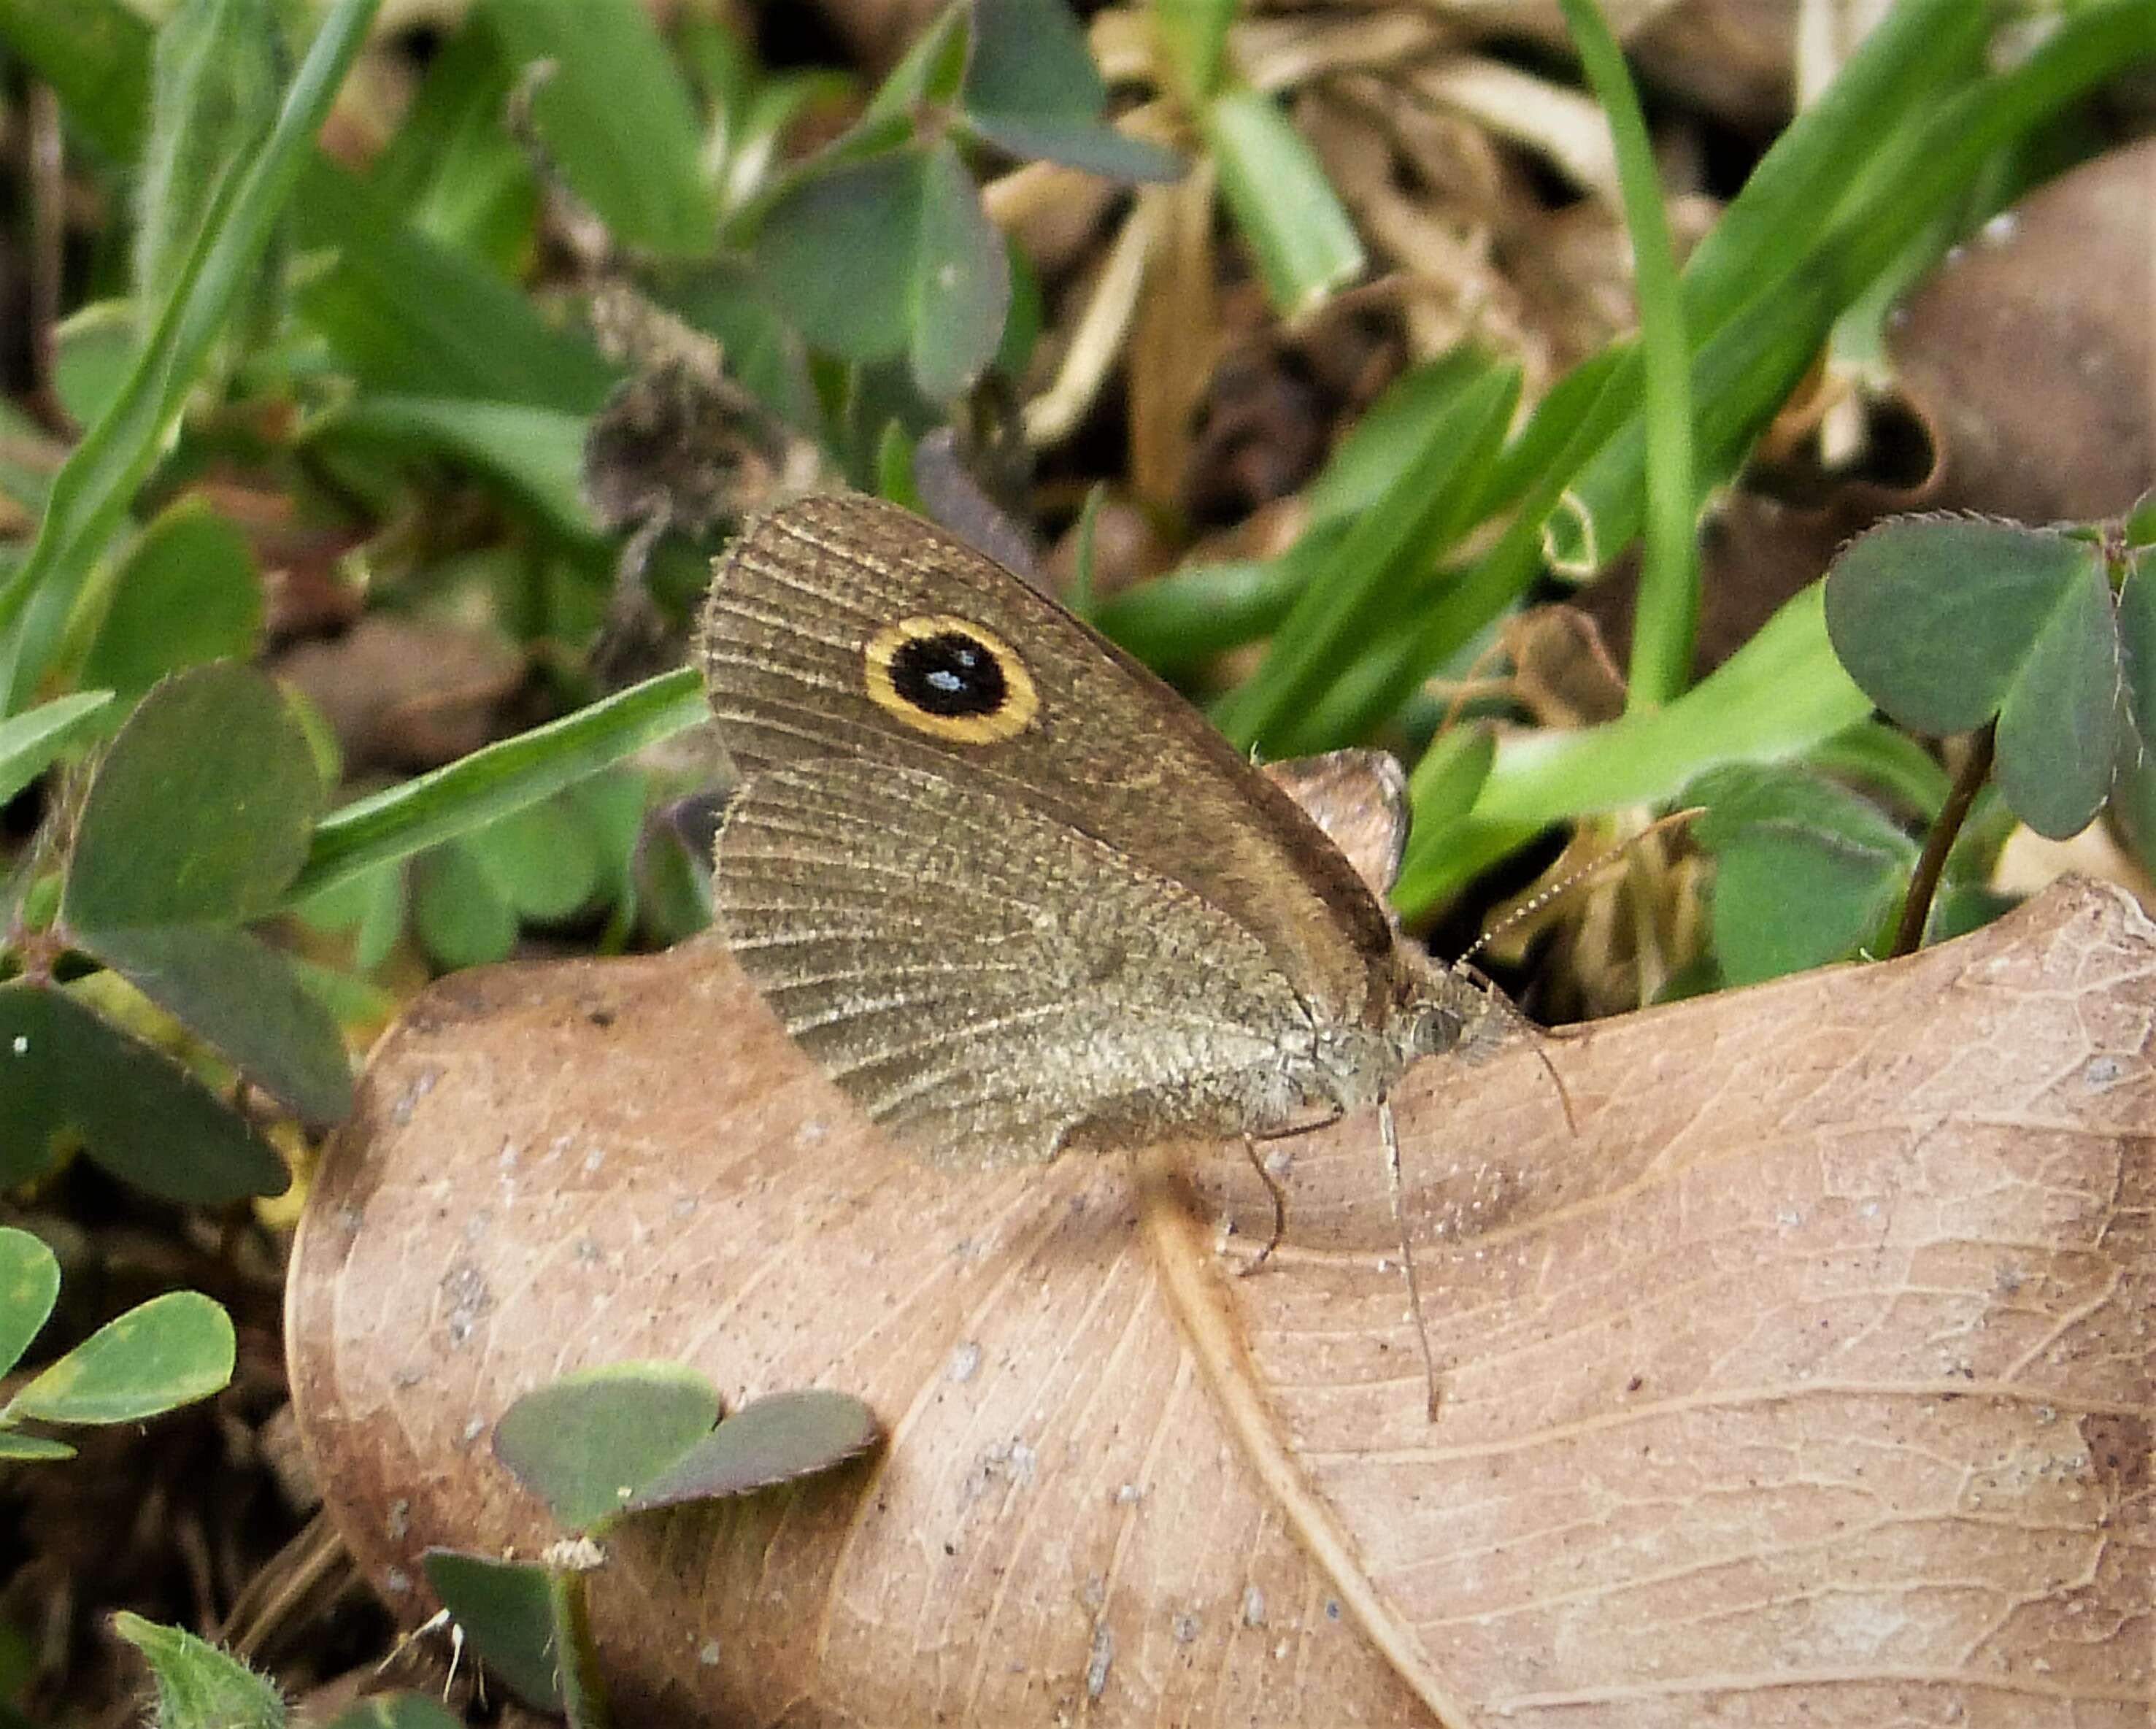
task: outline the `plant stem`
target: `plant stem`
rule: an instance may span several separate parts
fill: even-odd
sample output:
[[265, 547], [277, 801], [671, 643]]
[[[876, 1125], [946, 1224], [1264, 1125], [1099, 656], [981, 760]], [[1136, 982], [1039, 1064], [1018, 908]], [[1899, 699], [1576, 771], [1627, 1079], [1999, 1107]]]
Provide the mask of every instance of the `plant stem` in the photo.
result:
[[1996, 720], [1978, 732], [1931, 829], [1914, 871], [1889, 959], [1913, 953], [1921, 943], [1946, 862], [1979, 790], [1988, 778], [1995, 752]]
[[558, 1647], [557, 1660], [562, 1709], [572, 1729], [608, 1729], [611, 1721], [607, 1696], [600, 1674], [590, 1624], [586, 1573], [560, 1568], [549, 1573]]

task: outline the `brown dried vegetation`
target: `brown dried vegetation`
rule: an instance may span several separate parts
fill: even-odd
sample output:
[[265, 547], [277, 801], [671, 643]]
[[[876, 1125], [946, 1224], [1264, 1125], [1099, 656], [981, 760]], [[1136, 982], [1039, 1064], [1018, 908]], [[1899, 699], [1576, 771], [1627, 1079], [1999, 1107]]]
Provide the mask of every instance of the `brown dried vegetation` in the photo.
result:
[[596, 1587], [599, 1628], [628, 1721], [666, 1722], [1507, 1723], [2128, 1726], [2145, 1721], [2151, 1616], [2148, 1112], [2156, 930], [2116, 890], [2065, 885], [1987, 931], [1892, 966], [1838, 970], [1602, 1024], [1548, 1046], [1578, 1133], [1533, 1054], [1414, 1070], [1400, 1100], [1406, 1198], [1443, 1400], [1430, 1422], [1381, 1156], [1367, 1118], [1313, 1135], [1294, 1152], [1290, 1239], [1261, 1275], [1234, 1277], [1240, 1236], [1264, 1231], [1264, 1197], [1237, 1149], [1166, 1148], [1142, 1170], [1095, 1160], [971, 1179], [928, 1172], [892, 1152], [788, 1041], [720, 948], [466, 974], [427, 992], [375, 1057], [359, 1116], [321, 1176], [291, 1270], [294, 1394], [333, 1514], [370, 1572], [413, 1619], [425, 1545], [531, 1553], [552, 1533], [485, 1449], [488, 1424], [518, 1393], [577, 1366], [642, 1356], [696, 1363], [730, 1400], [809, 1383], [858, 1393], [883, 1417], [888, 1448], [834, 1480], [623, 1526]]

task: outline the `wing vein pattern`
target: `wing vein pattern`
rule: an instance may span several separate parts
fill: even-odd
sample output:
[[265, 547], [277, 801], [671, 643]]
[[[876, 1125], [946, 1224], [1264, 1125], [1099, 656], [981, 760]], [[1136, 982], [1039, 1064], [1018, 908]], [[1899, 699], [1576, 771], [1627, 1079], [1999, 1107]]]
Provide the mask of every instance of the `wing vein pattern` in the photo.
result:
[[[834, 758], [757, 774], [737, 794], [720, 832], [714, 909], [742, 962], [793, 1035], [872, 1116], [931, 1162], [968, 1166], [1053, 1157], [1073, 1130], [1097, 1120], [1130, 1139], [1153, 1120], [1187, 1126], [1205, 1119], [1209, 1085], [1277, 1059], [1277, 1045], [1256, 1031], [1301, 1008], [1252, 935], [1177, 885], [1026, 806], [916, 770]], [[915, 903], [934, 919], [903, 916]]]

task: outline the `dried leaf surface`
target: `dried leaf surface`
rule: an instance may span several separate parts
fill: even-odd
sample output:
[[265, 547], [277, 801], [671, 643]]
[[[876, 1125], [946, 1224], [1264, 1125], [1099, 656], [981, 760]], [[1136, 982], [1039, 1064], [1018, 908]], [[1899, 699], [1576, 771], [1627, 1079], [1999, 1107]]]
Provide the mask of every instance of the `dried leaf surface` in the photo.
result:
[[2124, 512], [2148, 485], [2156, 461], [2156, 138], [2113, 149], [2042, 186], [1950, 255], [1912, 295], [1888, 332], [1897, 372], [1937, 449], [1939, 469], [1926, 489], [1928, 505], [2005, 515], [2033, 523]]
[[624, 1721], [1422, 1723], [1641, 1729], [1701, 1723], [2126, 1729], [2150, 1721], [2150, 1121], [2156, 1110], [2156, 927], [2115, 890], [2073, 884], [1975, 936], [1890, 966], [1841, 970], [1610, 1022], [1548, 1047], [1574, 1106], [1575, 1136], [1534, 1053], [1414, 1070], [1399, 1101], [1409, 1216], [1444, 1402], [1432, 1424], [1374, 1127], [1360, 1119], [1296, 1144], [1290, 1238], [1261, 1276], [1232, 1278], [1215, 1219], [1263, 1232], [1265, 1199], [1237, 1148], [966, 1177], [923, 1171], [888, 1151], [793, 1049], [715, 945], [643, 960], [499, 968], [437, 986], [377, 1051], [358, 1118], [322, 1172], [295, 1258], [290, 1331], [295, 1398], [333, 1514], [392, 1601], [418, 1618], [417, 1555], [430, 1542], [530, 1553], [553, 1533], [487, 1455], [487, 1427], [516, 1395], [571, 1368], [627, 1357], [680, 1357], [741, 1401], [812, 1383], [865, 1397], [891, 1437], [882, 1453], [793, 1490], [625, 1521], [595, 1596]]

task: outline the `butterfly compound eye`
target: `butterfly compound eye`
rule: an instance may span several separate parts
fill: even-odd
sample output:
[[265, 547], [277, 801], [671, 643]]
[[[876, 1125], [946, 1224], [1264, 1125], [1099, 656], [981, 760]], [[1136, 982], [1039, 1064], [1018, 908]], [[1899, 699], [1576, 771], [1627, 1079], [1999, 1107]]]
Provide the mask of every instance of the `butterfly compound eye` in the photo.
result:
[[952, 742], [983, 744], [1011, 738], [1031, 723], [1039, 711], [1038, 691], [1019, 655], [1001, 639], [970, 620], [949, 615], [927, 615], [903, 618], [878, 632], [864, 651], [868, 695], [880, 707], [916, 731]]

